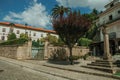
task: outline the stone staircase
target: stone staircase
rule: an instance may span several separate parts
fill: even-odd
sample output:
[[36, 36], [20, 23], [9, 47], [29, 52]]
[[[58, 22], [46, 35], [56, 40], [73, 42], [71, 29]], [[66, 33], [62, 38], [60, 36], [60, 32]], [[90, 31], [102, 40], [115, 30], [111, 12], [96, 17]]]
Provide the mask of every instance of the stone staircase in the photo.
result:
[[[83, 66], [81, 67], [94, 69], [98, 70], [110, 73], [112, 73], [112, 68], [115, 70], [117, 66], [112, 63], [112, 67], [110, 66], [110, 62], [107, 60], [97, 60], [91, 63], [86, 65], [87, 66]], [[111, 60], [111, 62], [112, 62], [112, 61]]]

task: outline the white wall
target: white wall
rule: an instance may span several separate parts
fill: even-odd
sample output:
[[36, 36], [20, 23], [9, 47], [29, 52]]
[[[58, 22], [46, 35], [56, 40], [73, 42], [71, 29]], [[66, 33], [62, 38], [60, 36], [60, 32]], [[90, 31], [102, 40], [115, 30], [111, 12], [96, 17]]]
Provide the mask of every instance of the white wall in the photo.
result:
[[[9, 32], [9, 30], [10, 28], [6, 26], [0, 26], [0, 41], [3, 35], [5, 38], [5, 40], [7, 40], [7, 36]], [[3, 27], [4, 28], [6, 29], [5, 32], [2, 32]]]
[[[120, 13], [117, 12], [120, 11], [120, 6], [119, 6], [111, 8], [111, 10], [107, 10], [107, 12], [105, 11], [99, 15], [99, 19], [97, 20], [96, 21], [96, 25], [100, 26], [98, 24], [102, 25], [109, 22], [113, 22], [112, 21], [117, 19], [120, 18]], [[116, 23], [118, 24], [115, 24], [111, 26], [108, 27], [107, 30], [108, 33], [116, 32], [116, 37], [119, 38], [120, 38], [120, 23]], [[100, 32], [100, 40], [103, 41], [103, 34], [101, 29]], [[109, 20], [109, 16], [112, 15], [112, 20]], [[115, 3], [116, 5], [119, 1], [120, 2], [120, 0], [116, 1]], [[120, 5], [120, 3], [118, 4]]]
[[[46, 37], [48, 33], [46, 32], [39, 31], [31, 30], [21, 28], [17, 28], [15, 26], [13, 31], [16, 35], [18, 39], [19, 38], [21, 33], [23, 33], [28, 32], [28, 36], [31, 37], [32, 40], [36, 40], [36, 42], [38, 38], [39, 39], [43, 37]], [[0, 39], [1, 41], [1, 37], [4, 36], [5, 36], [5, 40], [7, 40], [7, 36], [9, 32], [10, 28], [11, 27], [4, 26], [0, 26]], [[6, 28], [6, 32], [2, 32], [2, 28]], [[58, 35], [50, 33], [50, 34], [55, 36], [58, 37]], [[19, 30], [19, 34], [17, 34], [17, 30]], [[33, 35], [36, 34], [35, 36]]]
[[118, 18], [120, 18], [120, 13], [117, 12], [120, 10], [120, 5], [119, 8], [117, 8], [113, 10], [108, 13], [104, 14], [101, 16], [99, 18], [97, 23], [99, 23], [101, 25], [110, 21], [109, 18], [110, 15], [112, 15], [113, 19], [114, 20]]
[[[116, 34], [116, 38], [120, 38], [120, 24], [117, 24], [113, 25], [107, 28], [108, 35], [109, 34], [115, 32]], [[102, 41], [103, 41], [103, 37], [102, 30], [100, 32], [101, 36], [100, 34], [101, 40]]]

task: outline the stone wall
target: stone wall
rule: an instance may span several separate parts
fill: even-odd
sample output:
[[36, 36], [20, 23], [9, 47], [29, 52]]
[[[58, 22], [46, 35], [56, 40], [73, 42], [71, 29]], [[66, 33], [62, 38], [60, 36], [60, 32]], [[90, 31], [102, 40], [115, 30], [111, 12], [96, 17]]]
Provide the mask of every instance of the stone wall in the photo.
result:
[[[52, 46], [48, 46], [47, 53], [46, 54], [47, 58], [51, 58], [49, 57], [53, 54], [58, 50], [61, 51], [59, 50], [64, 50], [64, 51], [68, 57], [69, 55], [69, 49], [68, 48], [64, 46], [65, 47]], [[73, 55], [78, 56], [83, 56], [89, 52], [89, 49], [85, 47], [82, 47], [78, 46], [80, 47], [77, 46], [75, 47], [74, 47], [72, 51]]]
[[11, 58], [18, 59], [30, 59], [31, 57], [31, 43], [32, 45], [31, 41], [28, 42], [22, 45], [6, 45], [2, 46], [4, 45], [0, 46], [0, 56]]

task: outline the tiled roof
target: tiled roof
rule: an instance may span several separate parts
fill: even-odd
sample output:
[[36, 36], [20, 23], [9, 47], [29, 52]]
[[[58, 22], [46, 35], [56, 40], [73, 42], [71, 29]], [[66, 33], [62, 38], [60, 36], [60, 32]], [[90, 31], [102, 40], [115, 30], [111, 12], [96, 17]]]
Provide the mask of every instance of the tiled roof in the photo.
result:
[[[14, 27], [26, 29], [32, 30], [45, 32], [50, 33], [56, 34], [56, 32], [52, 30], [48, 30], [41, 28], [36, 28], [31, 26], [27, 26], [20, 24], [14, 24]], [[10, 22], [0, 22], [0, 25], [3, 25], [10, 26]]]

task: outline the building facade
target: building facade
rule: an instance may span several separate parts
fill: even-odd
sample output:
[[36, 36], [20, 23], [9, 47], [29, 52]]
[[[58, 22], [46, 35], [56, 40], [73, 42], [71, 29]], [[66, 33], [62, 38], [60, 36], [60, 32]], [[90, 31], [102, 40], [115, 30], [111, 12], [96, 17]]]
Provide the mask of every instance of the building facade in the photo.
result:
[[98, 56], [102, 55], [100, 56], [102, 56], [104, 52], [103, 49], [104, 51], [103, 47], [104, 49], [104, 44], [103, 42], [104, 40], [102, 28], [104, 24], [105, 25], [107, 26], [106, 30], [109, 35], [110, 52], [112, 55], [116, 55], [114, 54], [117, 53], [119, 50], [120, 52], [120, 0], [114, 0], [112, 1], [106, 5], [105, 6], [106, 10], [98, 15], [98, 19], [95, 20], [96, 24], [97, 25], [99, 30], [98, 34], [95, 35], [98, 35], [99, 33], [99, 40], [98, 40], [94, 43], [92, 45], [93, 55]]
[[51, 30], [46, 30], [42, 28], [35, 28], [31, 26], [23, 25], [19, 24], [15, 24], [7, 22], [0, 22], [0, 41], [8, 40], [7, 39], [8, 34], [12, 32], [15, 33], [17, 38], [19, 38], [21, 33], [27, 34], [29, 38], [30, 37], [32, 40], [36, 40], [35, 41], [43, 37], [46, 37], [48, 33], [49, 34], [50, 34], [57, 37], [58, 36], [55, 31]]

